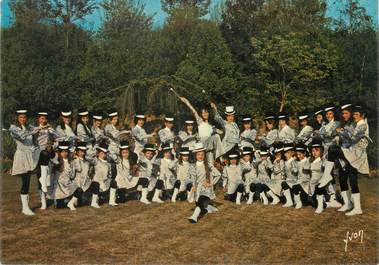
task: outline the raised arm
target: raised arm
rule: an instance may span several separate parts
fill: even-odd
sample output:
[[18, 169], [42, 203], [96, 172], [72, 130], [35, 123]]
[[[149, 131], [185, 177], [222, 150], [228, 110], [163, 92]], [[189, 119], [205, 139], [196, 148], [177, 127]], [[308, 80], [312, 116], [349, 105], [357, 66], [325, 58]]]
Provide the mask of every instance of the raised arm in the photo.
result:
[[198, 124], [199, 125], [202, 121], [201, 117], [199, 115], [195, 109], [191, 104], [188, 99], [184, 97], [180, 97], [181, 101], [188, 107], [195, 117]]

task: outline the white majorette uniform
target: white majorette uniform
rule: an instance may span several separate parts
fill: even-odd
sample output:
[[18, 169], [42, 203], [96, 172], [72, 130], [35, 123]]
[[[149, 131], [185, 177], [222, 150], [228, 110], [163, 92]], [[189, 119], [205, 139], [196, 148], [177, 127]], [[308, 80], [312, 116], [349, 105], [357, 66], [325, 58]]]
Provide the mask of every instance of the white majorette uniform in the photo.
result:
[[[181, 148], [186, 147], [190, 148], [189, 149], [189, 150], [193, 150], [195, 144], [198, 140], [198, 134], [193, 131], [192, 132], [188, 132], [185, 128], [184, 130], [179, 131], [178, 136], [179, 139], [181, 144], [180, 146]], [[193, 125], [195, 121], [193, 119], [189, 118], [188, 117], [185, 121], [185, 126]]]
[[[299, 133], [296, 137], [295, 142], [298, 143], [304, 143], [305, 145], [309, 145], [312, 139], [313, 132], [313, 128], [307, 124], [301, 129]], [[304, 120], [308, 120], [309, 116], [309, 115], [305, 113], [301, 113], [298, 117], [298, 119], [299, 121]]]
[[[340, 122], [333, 119], [324, 124], [320, 127], [319, 134], [323, 141], [324, 147], [324, 157], [327, 158], [327, 156], [328, 150], [331, 145], [335, 144], [336, 140], [337, 133], [336, 129], [340, 126]], [[325, 113], [326, 113], [330, 111], [334, 111], [335, 109], [336, 108], [332, 105], [329, 105], [324, 108]]]
[[298, 164], [297, 160], [293, 157], [291, 157], [291, 158], [285, 161], [284, 165], [285, 181], [291, 189], [298, 181], [298, 173], [299, 175], [298, 168]]
[[97, 144], [108, 138], [105, 136], [104, 129], [101, 128], [101, 125], [97, 127], [97, 126], [94, 125], [95, 121], [99, 121], [102, 122], [103, 120], [103, 114], [99, 111], [95, 111], [92, 116], [93, 120], [93, 124], [91, 128], [91, 131], [95, 139], [95, 143]]
[[355, 126], [353, 131], [351, 133], [347, 132], [346, 133], [350, 139], [350, 146], [341, 148], [344, 155], [346, 159], [350, 164], [353, 167], [361, 174], [369, 174], [369, 168], [367, 154], [366, 149], [368, 145], [369, 141], [370, 141], [368, 125], [366, 120], [360, 120]]
[[131, 189], [137, 186], [137, 185], [139, 178], [138, 176], [134, 176], [132, 175], [130, 161], [127, 159], [120, 158], [117, 164], [117, 174], [116, 178], [117, 186], [120, 189]]
[[87, 144], [87, 150], [86, 154], [89, 160], [94, 158], [96, 154], [95, 143], [95, 138], [91, 129], [88, 125], [81, 122], [81, 118], [89, 115], [89, 113], [87, 109], [86, 108], [82, 108], [78, 110], [78, 120], [76, 130], [76, 134], [80, 142], [86, 142]]
[[[53, 197], [57, 200], [62, 199], [68, 198], [69, 196], [73, 195], [75, 191], [78, 187], [74, 180], [75, 176], [74, 171], [75, 173], [72, 163], [67, 159], [62, 159], [63, 166], [63, 170], [61, 171], [58, 169], [54, 170], [54, 177], [53, 177], [55, 181]], [[60, 167], [60, 164], [56, 165], [55, 166], [55, 167]]]
[[[282, 189], [281, 186], [282, 181], [285, 179], [285, 163], [282, 158], [281, 160], [274, 160], [272, 163], [273, 167], [272, 168], [271, 179], [269, 187], [275, 194], [280, 195]], [[275, 147], [274, 151], [275, 153], [282, 152], [283, 150], [283, 145], [278, 143]]]
[[308, 157], [306, 157], [299, 161], [298, 162], [298, 169], [299, 173], [298, 177], [297, 184], [300, 184], [303, 190], [308, 194], [310, 194], [310, 162]]
[[271, 113], [272, 112], [267, 112], [264, 118], [265, 123], [266, 122], [269, 122], [273, 124], [273, 128], [269, 129], [269, 131], [264, 135], [263, 136], [261, 140], [261, 145], [267, 147], [271, 147], [278, 139], [278, 130], [274, 128], [274, 125], [276, 118], [275, 114]]
[[[222, 143], [224, 148], [224, 152], [227, 153], [233, 148], [237, 145], [238, 146], [240, 142], [240, 130], [237, 124], [234, 122], [229, 123], [221, 117], [218, 111], [216, 109], [214, 118], [216, 122], [217, 122], [224, 128], [225, 132], [224, 139], [223, 137]], [[227, 106], [226, 109], [225, 114], [228, 115], [233, 115], [235, 114], [234, 107], [232, 106]]]
[[[279, 128], [278, 135], [278, 140], [284, 143], [292, 143], [295, 141], [296, 135], [295, 130], [290, 127], [286, 124], [283, 128]], [[279, 121], [280, 120], [285, 120], [287, 123], [288, 118], [288, 114], [284, 112], [280, 112], [277, 117]]]
[[145, 115], [141, 114], [137, 114], [135, 117], [135, 126], [132, 130], [131, 133], [133, 138], [135, 142], [134, 147], [134, 153], [136, 153], [138, 157], [139, 157], [144, 148], [144, 146], [148, 143], [148, 139], [154, 135], [152, 134], [147, 134], [144, 128], [140, 127], [138, 124], [138, 120], [144, 120], [144, 122], [146, 118]]
[[[84, 192], [88, 190], [90, 188], [92, 181], [91, 175], [95, 172], [93, 166], [90, 161], [87, 160], [80, 157], [76, 157], [72, 162], [74, 170], [75, 179], [74, 180], [77, 186], [81, 188]], [[79, 149], [87, 151], [86, 143], [85, 142], [81, 142], [77, 144], [77, 149]], [[91, 162], [94, 163], [94, 161]]]
[[[187, 199], [190, 203], [194, 201], [194, 193], [192, 192], [192, 188], [194, 184], [194, 179], [192, 179], [189, 173], [190, 168], [190, 164], [189, 161], [183, 161], [185, 160], [181, 161], [177, 161], [176, 167], [177, 181], [179, 181], [180, 186], [179, 187], [177, 191], [177, 193], [187, 191]], [[189, 156], [190, 152], [189, 148], [187, 147], [182, 147], [179, 152], [180, 156], [185, 156], [183, 155]], [[175, 193], [174, 189], [173, 201], [176, 201]]]
[[[159, 163], [158, 165], [154, 156], [150, 161], [144, 155], [140, 155], [138, 163], [139, 167], [139, 173], [141, 178], [145, 178], [147, 179], [149, 183], [148, 187], [148, 191], [150, 191], [154, 190], [157, 180], [157, 178], [159, 174]], [[146, 144], [149, 145], [151, 144]]]
[[[56, 128], [56, 132], [59, 136], [59, 139], [56, 140], [61, 141], [65, 141], [69, 142], [70, 148], [69, 147], [70, 152], [74, 152], [75, 150], [75, 143], [77, 139], [77, 137], [74, 132], [70, 125], [66, 124], [65, 125], [62, 121]], [[71, 117], [72, 113], [72, 112], [68, 110], [63, 110], [65, 111], [61, 111], [61, 116], [64, 117]]]
[[39, 132], [39, 128], [29, 125], [23, 126], [25, 125], [17, 126], [12, 124], [9, 130], [12, 137], [16, 143], [16, 151], [14, 155], [12, 169], [12, 175], [20, 175], [29, 172], [33, 171], [37, 166], [40, 154], [40, 150], [38, 144], [33, 141], [33, 135], [35, 135]]
[[[159, 140], [161, 145], [166, 144], [174, 144], [175, 138], [175, 136], [174, 131], [166, 126], [166, 127], [158, 131]], [[164, 117], [165, 123], [173, 123], [174, 119], [175, 118], [171, 115], [167, 114], [165, 118]]]
[[[170, 190], [174, 188], [174, 186], [176, 179], [176, 167], [177, 163], [176, 159], [166, 158], [164, 158], [162, 154], [162, 158], [156, 160], [156, 163], [159, 164], [160, 170], [159, 179], [163, 180], [164, 186], [164, 190]], [[172, 144], [166, 143], [161, 145], [162, 151], [160, 152], [164, 153], [162, 152], [170, 151], [171, 155], [172, 147], [173, 149]]]
[[253, 195], [256, 190], [255, 189], [257, 182], [258, 184], [257, 171], [257, 164], [255, 160], [256, 159], [252, 157], [253, 155], [253, 148], [249, 147], [243, 147], [241, 153], [242, 156], [248, 155], [252, 156], [251, 157], [250, 161], [245, 161], [243, 158], [240, 162], [240, 165], [244, 168], [250, 168], [250, 170], [246, 172], [244, 172], [243, 177], [245, 188], [245, 193], [249, 194], [249, 198], [248, 199], [247, 204], [251, 204], [253, 201]]
[[[256, 139], [257, 133], [258, 132], [254, 129], [245, 129], [240, 135], [240, 142], [241, 148], [245, 147], [249, 147], [254, 148], [254, 144]], [[242, 118], [242, 122], [245, 123], [251, 123], [252, 119], [251, 116], [247, 115], [244, 115]]]
[[93, 180], [99, 183], [100, 192], [105, 192], [110, 189], [111, 181], [111, 165], [107, 161], [102, 159], [96, 158], [95, 161], [95, 172]]

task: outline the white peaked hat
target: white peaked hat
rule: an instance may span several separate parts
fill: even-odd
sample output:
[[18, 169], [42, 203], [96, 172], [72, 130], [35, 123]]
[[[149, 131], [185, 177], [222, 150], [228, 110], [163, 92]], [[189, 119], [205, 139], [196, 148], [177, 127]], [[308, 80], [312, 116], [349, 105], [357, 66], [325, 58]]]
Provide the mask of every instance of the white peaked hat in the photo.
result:
[[226, 106], [225, 109], [225, 114], [228, 115], [234, 115], [235, 113], [234, 106]]
[[204, 151], [205, 151], [205, 149], [204, 145], [200, 142], [197, 143], [196, 142], [193, 149], [193, 153]]

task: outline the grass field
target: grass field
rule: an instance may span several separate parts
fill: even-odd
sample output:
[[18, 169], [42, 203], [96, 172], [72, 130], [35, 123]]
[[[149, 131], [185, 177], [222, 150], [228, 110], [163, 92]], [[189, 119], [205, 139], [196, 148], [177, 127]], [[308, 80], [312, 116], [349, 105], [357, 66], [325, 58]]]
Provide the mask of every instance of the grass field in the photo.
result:
[[[2, 230], [1, 237], [2, 263], [64, 263], [68, 264], [87, 263], [157, 263], [161, 264], [198, 263], [248, 264], [255, 263], [289, 263], [306, 264], [313, 263], [326, 264], [355, 263], [374, 264], [378, 263], [377, 251], [378, 215], [378, 179], [361, 178], [363, 215], [349, 218], [333, 209], [328, 209], [319, 216], [315, 216], [314, 210], [310, 207], [299, 210], [282, 208], [281, 206], [265, 206], [258, 204], [237, 206], [222, 199], [222, 194], [218, 190], [219, 213], [205, 215], [197, 224], [189, 224], [186, 218], [192, 214], [193, 205], [184, 202], [144, 205], [135, 200], [114, 208], [105, 205], [99, 210], [86, 206], [74, 212], [64, 209], [56, 210], [52, 206], [44, 211], [36, 210], [37, 215], [31, 218], [20, 214], [19, 180], [6, 174], [2, 174]], [[357, 232], [362, 229], [364, 234], [363, 244], [357, 238], [349, 242], [345, 253], [345, 241], [347, 232]], [[39, 207], [36, 185], [36, 178], [32, 180], [31, 207]]]

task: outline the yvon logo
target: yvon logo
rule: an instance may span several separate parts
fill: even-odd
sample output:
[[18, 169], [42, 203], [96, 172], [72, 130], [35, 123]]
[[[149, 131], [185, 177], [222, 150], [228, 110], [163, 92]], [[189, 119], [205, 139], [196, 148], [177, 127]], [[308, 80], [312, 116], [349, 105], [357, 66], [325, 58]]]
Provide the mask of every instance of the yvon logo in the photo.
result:
[[345, 244], [345, 252], [347, 252], [348, 243], [354, 240], [355, 241], [359, 241], [360, 239], [360, 243], [363, 243], [364, 233], [364, 231], [362, 230], [358, 230], [360, 231], [354, 232], [347, 231], [346, 236], [345, 240], [344, 238], [343, 240]]

